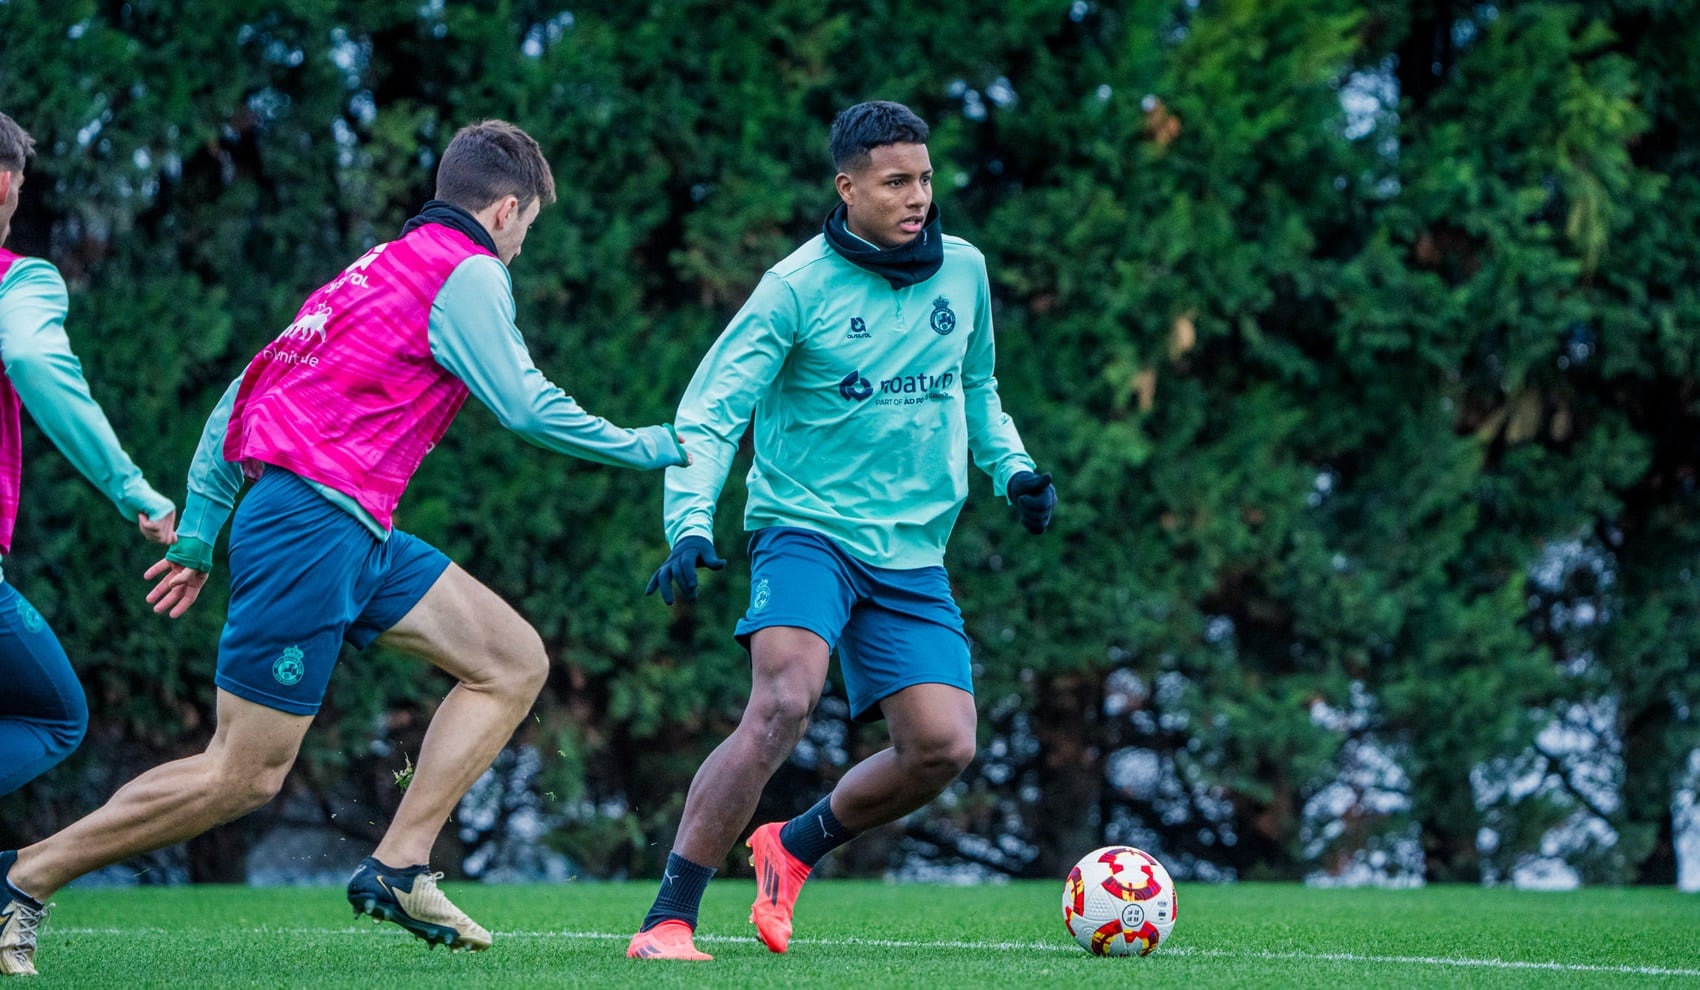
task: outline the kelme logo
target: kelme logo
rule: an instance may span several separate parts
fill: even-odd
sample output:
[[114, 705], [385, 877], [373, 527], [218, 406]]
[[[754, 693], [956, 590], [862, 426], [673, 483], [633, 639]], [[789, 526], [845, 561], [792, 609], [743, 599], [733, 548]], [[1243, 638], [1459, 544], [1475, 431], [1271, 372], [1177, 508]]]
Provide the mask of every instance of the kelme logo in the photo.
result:
[[956, 328], [957, 318], [950, 306], [950, 301], [946, 297], [940, 296], [933, 301], [933, 310], [931, 314], [929, 323], [932, 330], [942, 336], [950, 334]]
[[853, 401], [863, 401], [873, 394], [873, 385], [869, 380], [861, 376], [859, 370], [851, 372], [843, 378], [839, 384], [839, 391], [845, 399]]
[[752, 587], [751, 600], [751, 613], [758, 613], [765, 609], [771, 598], [769, 579], [763, 578]]
[[275, 680], [285, 686], [292, 686], [300, 682], [304, 674], [304, 653], [296, 645], [286, 648], [272, 666], [272, 673]]

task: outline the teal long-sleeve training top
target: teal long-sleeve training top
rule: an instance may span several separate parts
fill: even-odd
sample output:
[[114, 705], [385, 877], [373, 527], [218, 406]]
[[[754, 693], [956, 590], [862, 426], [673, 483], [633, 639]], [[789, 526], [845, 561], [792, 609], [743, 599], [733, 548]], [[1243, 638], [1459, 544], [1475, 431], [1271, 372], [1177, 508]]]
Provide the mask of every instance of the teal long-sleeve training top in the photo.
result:
[[124, 450], [102, 409], [93, 397], [63, 326], [69, 304], [66, 286], [57, 268], [42, 258], [21, 258], [13, 264], [0, 284], [0, 359], [4, 360], [6, 373], [29, 415], [80, 473], [116, 506], [117, 510], [133, 525], [141, 513], [155, 520], [175, 510], [174, 502], [150, 487], [142, 472]]
[[942, 564], [949, 536], [968, 494], [968, 459], [992, 477], [996, 494], [1004, 495], [1011, 474], [1035, 468], [998, 396], [989, 283], [983, 254], [962, 238], [944, 235], [942, 268], [921, 283], [894, 289], [886, 279], [849, 262], [819, 234], [769, 270], [701, 361], [680, 403], [674, 423], [694, 462], [665, 472], [664, 526], [669, 546], [690, 535], [713, 538], [715, 507], [745, 431], [753, 428], [754, 453], [744, 517], [746, 530], [791, 525], [825, 534], [857, 558], [875, 566], [908, 569]]

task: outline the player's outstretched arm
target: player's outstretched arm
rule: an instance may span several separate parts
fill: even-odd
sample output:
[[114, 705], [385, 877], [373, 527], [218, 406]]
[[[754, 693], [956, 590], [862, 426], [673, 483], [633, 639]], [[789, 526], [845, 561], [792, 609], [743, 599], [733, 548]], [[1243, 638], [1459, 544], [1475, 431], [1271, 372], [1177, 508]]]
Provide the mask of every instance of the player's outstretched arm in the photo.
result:
[[138, 520], [145, 536], [168, 546], [165, 556], [145, 571], [144, 578], [158, 581], [146, 598], [156, 612], [177, 619], [191, 607], [212, 571], [213, 544], [230, 515], [244, 478], [239, 467], [223, 460], [224, 435], [242, 379], [239, 375], [227, 388], [209, 416], [191, 464], [188, 491], [181, 520], [173, 513], [150, 521], [144, 516]]
[[489, 408], [503, 426], [542, 448], [612, 466], [651, 469], [688, 465], [691, 459], [669, 423], [626, 429], [588, 412], [536, 367], [516, 324], [508, 271], [498, 260], [478, 255], [461, 263], [446, 281], [433, 303], [427, 332], [432, 355], [441, 366], [464, 383], [472, 395]]
[[81, 474], [110, 500], [125, 518], [141, 518], [143, 535], [158, 542], [157, 534], [169, 533], [174, 529], [175, 507], [171, 500], [155, 491], [123, 448], [104, 411], [93, 396], [63, 326], [68, 300], [63, 280], [54, 266], [41, 259], [24, 259], [8, 276], [7, 306], [0, 313], [0, 353], [4, 354], [5, 372], [20, 399], [45, 434]]
[[156, 586], [147, 594], [147, 600], [153, 607], [154, 613], [167, 614], [174, 620], [184, 614], [194, 603], [209, 577], [207, 572], [194, 569], [167, 559], [162, 559], [150, 567], [144, 574], [144, 578], [157, 581]]
[[700, 536], [687, 536], [678, 541], [664, 564], [653, 574], [645, 588], [646, 596], [660, 590], [663, 602], [671, 607], [675, 602], [675, 585], [678, 598], [687, 601], [696, 601], [698, 582], [697, 569], [704, 568], [717, 571], [725, 567], [726, 561], [718, 556], [710, 540]]

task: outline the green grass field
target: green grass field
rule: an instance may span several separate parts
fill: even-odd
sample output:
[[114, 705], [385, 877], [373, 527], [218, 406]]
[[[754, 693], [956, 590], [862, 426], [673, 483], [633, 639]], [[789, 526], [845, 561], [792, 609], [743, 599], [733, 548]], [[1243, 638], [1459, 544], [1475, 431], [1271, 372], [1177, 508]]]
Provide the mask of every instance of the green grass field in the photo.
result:
[[1665, 889], [1603, 889], [1550, 893], [1448, 886], [1408, 891], [1310, 889], [1293, 885], [1180, 885], [1179, 920], [1170, 940], [1147, 958], [1096, 959], [1077, 948], [1061, 927], [1061, 882], [959, 888], [826, 879], [810, 884], [799, 901], [796, 934], [788, 955], [772, 956], [757, 942], [746, 919], [753, 881], [717, 880], [705, 901], [698, 946], [717, 958], [699, 965], [625, 960], [625, 942], [653, 896], [653, 884], [445, 885], [452, 898], [495, 933], [495, 947], [479, 954], [431, 951], [396, 927], [353, 918], [340, 889], [201, 887], [67, 890], [60, 893], [36, 957], [42, 974], [29, 987], [348, 987], [371, 988], [621, 986], [690, 987], [1165, 987], [1700, 987], [1700, 897]]

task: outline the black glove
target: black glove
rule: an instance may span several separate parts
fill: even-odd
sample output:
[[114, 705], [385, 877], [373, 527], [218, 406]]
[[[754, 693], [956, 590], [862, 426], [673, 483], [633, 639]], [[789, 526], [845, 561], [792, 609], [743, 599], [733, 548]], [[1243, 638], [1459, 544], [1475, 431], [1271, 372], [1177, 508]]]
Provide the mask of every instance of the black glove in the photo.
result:
[[668, 559], [652, 576], [645, 589], [646, 596], [660, 589], [662, 600], [668, 605], [674, 605], [674, 584], [678, 586], [680, 599], [694, 602], [697, 597], [698, 578], [696, 572], [700, 566], [713, 570], [721, 570], [727, 562], [718, 557], [710, 540], [700, 536], [690, 536], [682, 539], [674, 546]]
[[1050, 524], [1057, 501], [1057, 494], [1050, 474], [1020, 471], [1010, 477], [1006, 489], [1016, 508], [1021, 522], [1030, 533], [1037, 534], [1043, 533]]

